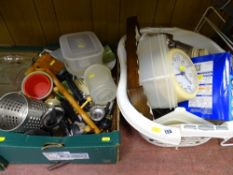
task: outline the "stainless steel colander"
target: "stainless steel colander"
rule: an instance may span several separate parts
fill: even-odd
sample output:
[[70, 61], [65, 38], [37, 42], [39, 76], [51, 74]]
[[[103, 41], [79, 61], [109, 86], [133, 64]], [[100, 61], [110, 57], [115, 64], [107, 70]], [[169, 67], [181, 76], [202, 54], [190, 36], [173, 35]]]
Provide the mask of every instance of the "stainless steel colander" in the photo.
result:
[[42, 127], [41, 116], [47, 111], [47, 107], [46, 104], [40, 101], [30, 99], [25, 96], [21, 94], [16, 92], [6, 94], [0, 98], [0, 129], [6, 131], [24, 132], [30, 130], [40, 128]]

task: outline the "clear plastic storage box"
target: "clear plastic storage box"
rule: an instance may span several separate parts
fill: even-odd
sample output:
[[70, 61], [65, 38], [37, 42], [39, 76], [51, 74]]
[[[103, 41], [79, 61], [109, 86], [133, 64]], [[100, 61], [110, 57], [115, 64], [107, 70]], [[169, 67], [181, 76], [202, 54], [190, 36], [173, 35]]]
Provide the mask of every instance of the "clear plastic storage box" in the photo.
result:
[[82, 76], [85, 69], [89, 66], [93, 64], [101, 64], [102, 62], [103, 51], [104, 51], [103, 47], [101, 43], [97, 37], [93, 32], [81, 32], [77, 33], [74, 33], [62, 35], [59, 39], [62, 54], [64, 58], [67, 68], [68, 71], [73, 74], [78, 76]]

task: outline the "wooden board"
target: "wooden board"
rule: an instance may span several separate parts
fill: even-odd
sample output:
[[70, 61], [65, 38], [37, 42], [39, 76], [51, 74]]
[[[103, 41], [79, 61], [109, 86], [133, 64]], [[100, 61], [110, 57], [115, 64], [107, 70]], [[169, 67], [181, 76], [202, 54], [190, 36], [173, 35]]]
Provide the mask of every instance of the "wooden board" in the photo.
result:
[[159, 0], [158, 3], [157, 8], [156, 6], [156, 11], [153, 23], [153, 26], [157, 27], [160, 26], [160, 27], [163, 26], [167, 27], [170, 26], [172, 17], [174, 11], [175, 3], [176, 5], [176, 0]]
[[211, 0], [191, 0], [183, 2], [185, 1], [183, 0], [177, 0], [175, 6], [174, 12], [172, 16], [171, 26], [179, 27], [192, 30], [197, 23], [203, 13], [210, 4], [211, 2]]
[[[143, 27], [147, 26], [178, 27], [193, 30], [204, 11], [209, 5], [213, 4], [213, 0], [142, 0], [87, 0], [6, 0], [2, 0], [0, 3], [0, 45], [13, 45], [42, 45], [54, 43], [58, 43], [59, 36], [66, 33], [78, 32], [90, 30], [94, 31], [103, 43], [114, 44], [116, 45], [122, 35], [126, 34], [126, 18], [130, 16], [138, 16], [139, 24]], [[209, 30], [206, 30], [207, 34], [208, 36]]]
[[42, 31], [41, 27], [35, 8], [33, 1], [29, 0], [22, 0], [18, 1], [12, 0], [8, 0], [6, 1], [0, 1], [0, 11], [4, 18], [8, 27], [9, 32], [14, 40], [16, 45], [44, 45], [45, 41], [44, 34]]
[[157, 4], [158, 1], [156, 0], [142, 0], [144, 1], [138, 0], [130, 0], [124, 1], [126, 0], [121, 0], [120, 9], [120, 34], [121, 36], [126, 33], [126, 19], [131, 16], [138, 16], [138, 20], [141, 27], [148, 26], [152, 26], [154, 18], [155, 11]]
[[14, 42], [11, 37], [6, 24], [0, 12], [0, 45], [14, 45]]
[[93, 22], [94, 30], [99, 38], [101, 38], [101, 41], [106, 43], [111, 44], [117, 43], [120, 36], [119, 35], [119, 9], [120, 0], [110, 0], [112, 1], [106, 0], [93, 0], [92, 3], [93, 18]]
[[84, 31], [93, 29], [92, 20], [91, 1], [89, 0], [71, 0], [67, 1], [63, 0], [53, 0], [55, 11], [58, 21], [58, 26], [59, 24], [61, 34], [68, 33]]
[[46, 42], [46, 44], [57, 43], [60, 35], [60, 29], [58, 23], [57, 18], [52, 0], [34, 0], [36, 6], [36, 10], [38, 14], [39, 20], [41, 24], [41, 27], [45, 36]]

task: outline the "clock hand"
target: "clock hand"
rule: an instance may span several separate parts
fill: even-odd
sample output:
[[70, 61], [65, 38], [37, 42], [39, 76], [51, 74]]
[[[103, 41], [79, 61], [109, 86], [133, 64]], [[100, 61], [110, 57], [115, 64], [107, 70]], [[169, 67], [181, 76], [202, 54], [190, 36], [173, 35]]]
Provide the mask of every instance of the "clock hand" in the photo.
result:
[[185, 72], [184, 71], [184, 76], [189, 83], [190, 84], [192, 84], [191, 80], [190, 80]]

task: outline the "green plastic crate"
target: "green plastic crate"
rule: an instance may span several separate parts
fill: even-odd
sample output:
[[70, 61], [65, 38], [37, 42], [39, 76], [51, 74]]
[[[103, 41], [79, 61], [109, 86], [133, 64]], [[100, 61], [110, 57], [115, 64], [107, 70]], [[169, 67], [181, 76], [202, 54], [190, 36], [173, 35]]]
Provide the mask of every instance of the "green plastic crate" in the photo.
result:
[[[119, 159], [120, 132], [119, 131], [119, 111], [117, 108], [114, 113], [114, 125], [115, 127], [113, 131], [108, 133], [95, 134], [83, 135], [68, 137], [57, 137], [39, 136], [35, 136], [25, 135], [20, 133], [8, 132], [0, 131], [0, 164], [6, 165], [8, 161], [8, 163], [26, 164], [35, 163], [37, 164], [42, 163], [53, 163], [60, 162], [85, 163], [116, 163]], [[0, 55], [3, 55], [5, 53], [14, 54], [14, 52], [19, 53], [30, 52], [35, 51], [37, 54], [42, 48], [21, 47], [23, 48], [7, 48], [0, 48]]]
[[4, 159], [10, 163], [48, 163], [60, 161], [70, 161], [73, 163], [116, 163], [119, 158], [119, 152], [120, 136], [119, 131], [114, 131], [110, 133], [93, 134], [89, 135], [72, 136], [70, 137], [59, 137], [37, 136], [31, 136], [17, 133], [7, 132], [0, 132], [0, 154]]

